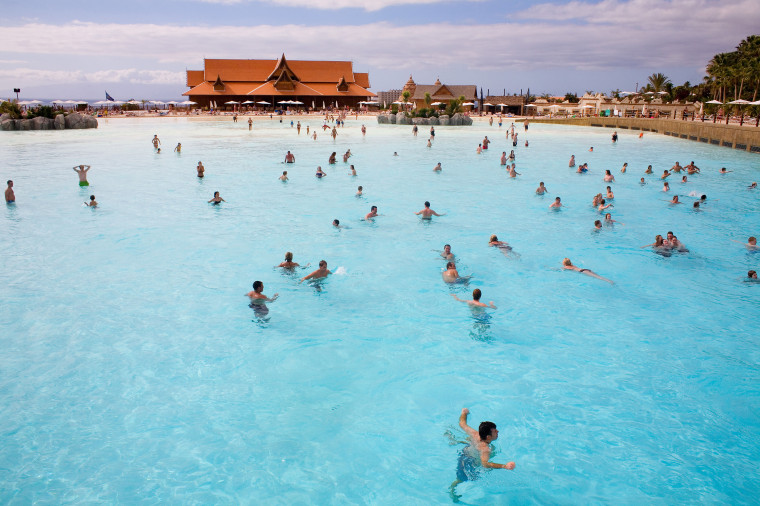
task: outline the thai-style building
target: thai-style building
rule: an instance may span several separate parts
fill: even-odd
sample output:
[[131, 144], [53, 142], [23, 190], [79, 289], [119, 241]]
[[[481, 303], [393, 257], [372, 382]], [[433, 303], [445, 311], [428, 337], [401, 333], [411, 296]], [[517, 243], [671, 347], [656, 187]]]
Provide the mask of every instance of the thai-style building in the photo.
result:
[[[326, 61], [286, 60], [284, 53], [278, 60], [214, 59], [204, 59], [204, 70], [187, 70], [187, 85], [190, 89], [183, 94], [203, 107], [215, 106], [220, 107], [230, 101], [276, 107], [292, 106], [302, 108], [356, 107], [360, 101], [366, 101], [376, 96], [368, 90], [370, 83], [368, 73], [354, 72], [352, 61]], [[280, 104], [288, 101], [292, 103]]]
[[[415, 83], [411, 75], [409, 79], [402, 89], [402, 94], [405, 90], [410, 92], [409, 103], [413, 104], [412, 107], [419, 108], [427, 108], [428, 106], [425, 100], [425, 93], [430, 93], [430, 103], [433, 104], [437, 102], [441, 104], [440, 107], [447, 105], [453, 100], [457, 99], [461, 96], [465, 96], [465, 103], [475, 103], [477, 96], [477, 87], [474, 85], [454, 85], [442, 84], [438, 78], [433, 85], [420, 85]], [[399, 94], [398, 101], [403, 101], [403, 97]], [[465, 106], [466, 110], [473, 106]]]

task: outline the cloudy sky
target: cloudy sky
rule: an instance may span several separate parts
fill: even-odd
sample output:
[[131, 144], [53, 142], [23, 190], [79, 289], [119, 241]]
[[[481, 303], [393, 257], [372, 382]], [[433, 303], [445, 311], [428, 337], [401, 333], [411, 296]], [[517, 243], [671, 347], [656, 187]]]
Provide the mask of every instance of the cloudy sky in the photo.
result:
[[289, 59], [329, 59], [352, 60], [356, 71], [369, 72], [373, 92], [401, 87], [411, 73], [419, 84], [431, 84], [438, 77], [446, 84], [475, 84], [493, 92], [519, 93], [528, 88], [535, 94], [595, 91], [632, 90], [654, 72], [664, 72], [675, 84], [702, 79], [707, 61], [716, 53], [730, 51], [746, 36], [760, 33], [760, 0], [624, 0], [532, 2], [524, 0], [138, 0], [123, 2], [92, 0], [27, 0], [3, 3], [0, 25], [0, 97], [7, 98], [15, 87], [22, 88], [22, 98], [103, 99], [105, 89], [116, 98], [179, 99], [185, 88], [185, 69], [203, 69], [203, 58], [276, 58], [284, 52]]

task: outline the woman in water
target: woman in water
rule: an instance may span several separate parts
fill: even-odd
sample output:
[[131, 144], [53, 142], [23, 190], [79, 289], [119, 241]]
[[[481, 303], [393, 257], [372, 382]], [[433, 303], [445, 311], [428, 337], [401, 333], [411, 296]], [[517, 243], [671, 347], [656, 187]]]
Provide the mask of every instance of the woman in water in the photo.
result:
[[220, 196], [219, 191], [215, 191], [212, 199], [207, 202], [209, 203], [213, 203], [213, 205], [218, 205], [222, 202], [227, 202], [222, 198]]
[[581, 268], [574, 266], [569, 258], [564, 258], [562, 262], [563, 269], [575, 271], [607, 282], [614, 285], [613, 281], [598, 275], [589, 269]]
[[335, 164], [336, 162], [336, 152], [332, 152], [328, 160], [328, 164]]
[[326, 174], [326, 173], [322, 171], [321, 166], [317, 166], [317, 171], [315, 175], [317, 178], [321, 178], [327, 175]]
[[614, 194], [612, 191], [610, 186], [607, 186], [606, 189], [606, 198], [607, 200], [611, 200], [614, 199]]
[[203, 178], [204, 176], [205, 167], [203, 165], [201, 161], [199, 161], [197, 167], [197, 177], [199, 178]]
[[610, 170], [606, 170], [605, 172], [604, 181], [607, 182], [615, 182], [615, 179]]
[[489, 242], [489, 246], [498, 248], [505, 256], [509, 255], [510, 253], [519, 256], [516, 252], [514, 252], [512, 248], [508, 243], [503, 241], [499, 241], [495, 234], [490, 237]]
[[286, 252], [285, 256], [285, 260], [275, 267], [282, 268], [290, 270], [300, 266], [301, 265], [293, 261], [293, 252]]

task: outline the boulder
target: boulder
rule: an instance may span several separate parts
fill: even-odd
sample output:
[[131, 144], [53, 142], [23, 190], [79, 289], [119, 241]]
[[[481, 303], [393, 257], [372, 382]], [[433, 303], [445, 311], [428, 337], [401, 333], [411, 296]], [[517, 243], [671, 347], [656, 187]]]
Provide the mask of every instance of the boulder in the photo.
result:
[[401, 112], [396, 115], [396, 124], [399, 125], [406, 125], [411, 124], [411, 118], [408, 117], [405, 113]]
[[450, 117], [447, 115], [440, 115], [438, 119], [440, 125], [445, 126], [451, 125], [450, 124]]
[[[5, 118], [0, 121], [0, 131], [11, 131], [15, 130], [15, 124], [14, 120], [7, 118]], [[8, 115], [4, 115], [2, 116], [6, 116]]]
[[377, 120], [378, 124], [390, 124], [389, 116], [385, 114], [381, 114], [377, 116]]
[[427, 118], [419, 117], [414, 117], [416, 118], [412, 118], [412, 123], [416, 125], [426, 125], [429, 123], [428, 122]]
[[29, 120], [32, 124], [31, 129], [36, 130], [49, 130], [53, 128], [53, 120], [49, 118], [43, 117], [36, 117], [30, 120]]
[[438, 117], [433, 116], [429, 118], [428, 119], [428, 123], [426, 124], [433, 125], [440, 125], [440, 122]]
[[63, 130], [65, 127], [65, 118], [63, 114], [60, 114], [55, 116], [53, 129], [58, 130]]
[[33, 128], [33, 120], [23, 119], [19, 120], [15, 120], [16, 128], [18, 130], [32, 130]]
[[457, 113], [453, 115], [452, 115], [449, 120], [449, 125], [454, 126], [461, 126], [461, 115]]
[[78, 113], [73, 113], [65, 116], [65, 129], [72, 129], [97, 128], [98, 124], [96, 118]]

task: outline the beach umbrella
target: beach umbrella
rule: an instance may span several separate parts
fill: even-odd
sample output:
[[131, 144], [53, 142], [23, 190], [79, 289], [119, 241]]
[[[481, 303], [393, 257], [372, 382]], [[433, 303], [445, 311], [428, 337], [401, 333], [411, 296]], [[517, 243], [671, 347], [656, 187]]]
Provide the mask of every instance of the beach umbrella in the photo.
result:
[[292, 104], [297, 105], [303, 105], [303, 102], [297, 101], [293, 101]]
[[150, 104], [159, 105], [165, 105], [165, 103], [161, 101], [149, 101]]
[[669, 93], [664, 91], [660, 91], [656, 93], [662, 95], [666, 95]]
[[746, 100], [740, 99], [728, 102], [729, 105], [743, 105], [750, 104], [750, 102]]
[[654, 95], [654, 92], [647, 92], [644, 94], [649, 95]]
[[177, 105], [180, 103], [176, 101], [170, 101], [165, 103], [168, 105]]
[[[486, 102], [482, 104], [485, 106], [494, 106], [494, 104]], [[498, 104], [501, 105], [503, 104]]]
[[80, 100], [75, 102], [77, 103], [75, 104], [80, 105], [86, 105], [90, 104], [86, 101]]
[[751, 102], [750, 101], [749, 105], [760, 105], [760, 100], [757, 101]]
[[472, 102], [466, 102], [461, 104], [463, 106], [473, 106], [476, 105]]
[[197, 102], [192, 101], [188, 100], [185, 101], [181, 102], [180, 101], [179, 105], [197, 105]]
[[312, 104], [312, 109], [316, 109], [315, 101], [313, 99]]
[[720, 105], [724, 104], [720, 101], [716, 100], [712, 100], [707, 102], [705, 103], [707, 104]]
[[282, 105], [283, 104], [291, 104], [291, 102], [289, 100], [286, 100], [278, 102], [278, 104]]
[[137, 100], [131, 100], [127, 102], [127, 104], [134, 105], [142, 105], [142, 102]]
[[252, 104], [256, 103], [253, 101], [247, 100], [249, 101], [246, 101], [242, 102], [243, 105]]
[[235, 101], [229, 101], [224, 103], [226, 104], [224, 105], [239, 104], [239, 102]]
[[57, 104], [62, 104], [65, 102], [62, 100], [54, 100], [51, 103], [59, 105]]
[[256, 103], [256, 104], [265, 105], [270, 105], [270, 103], [265, 101], [259, 101], [257, 102]]
[[438, 106], [443, 104], [443, 102], [434, 102], [429, 105], [433, 106]]

